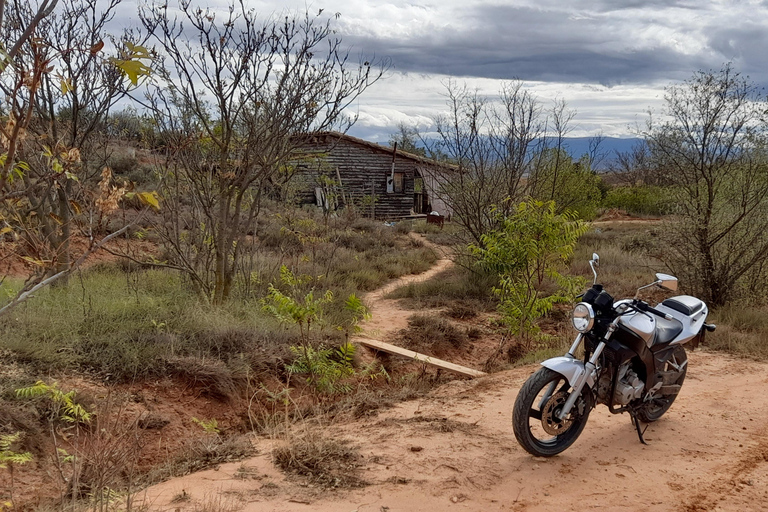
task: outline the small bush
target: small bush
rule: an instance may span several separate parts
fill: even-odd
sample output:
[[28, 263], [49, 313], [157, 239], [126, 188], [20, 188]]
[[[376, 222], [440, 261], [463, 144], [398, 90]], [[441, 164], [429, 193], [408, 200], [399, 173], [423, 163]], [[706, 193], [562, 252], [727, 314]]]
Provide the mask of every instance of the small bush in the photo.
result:
[[465, 302], [456, 302], [449, 307], [444, 313], [444, 315], [450, 318], [461, 320], [471, 319], [477, 316], [477, 309]]
[[654, 216], [661, 215], [668, 213], [672, 202], [670, 191], [666, 188], [646, 185], [641, 185], [637, 186], [623, 186], [610, 189], [607, 193], [602, 205], [605, 208], [616, 208], [624, 210], [629, 213], [637, 215], [650, 215]]
[[443, 318], [427, 315], [413, 315], [408, 320], [408, 329], [401, 331], [401, 336], [407, 348], [417, 351], [437, 355], [443, 354], [461, 347], [467, 341], [467, 335], [465, 331], [455, 326]]
[[386, 298], [397, 299], [409, 299], [405, 305], [416, 308], [425, 307], [439, 307], [452, 306], [455, 301], [459, 301], [464, 307], [480, 310], [494, 310], [496, 301], [492, 289], [498, 282], [496, 277], [480, 273], [475, 273], [461, 267], [455, 267], [434, 276], [431, 280], [411, 284], [398, 288], [389, 294]]
[[138, 167], [138, 161], [134, 154], [130, 152], [122, 154], [114, 155], [109, 158], [108, 164], [115, 174], [121, 176], [126, 176]]
[[417, 220], [419, 221], [414, 221], [412, 229], [413, 232], [421, 234], [437, 234], [442, 231], [441, 227], [435, 224], [429, 224], [424, 220]]
[[144, 483], [152, 484], [172, 478], [179, 477], [224, 463], [238, 461], [257, 453], [249, 437], [244, 435], [239, 435], [223, 437], [218, 435], [206, 434], [205, 437], [187, 441], [180, 453], [164, 465], [156, 467], [144, 477]]
[[290, 436], [286, 444], [273, 450], [273, 460], [278, 467], [288, 474], [301, 476], [306, 478], [315, 485], [327, 488], [349, 488], [362, 487], [367, 484], [358, 476], [361, 456], [357, 447], [351, 445], [349, 441], [337, 438], [327, 438], [317, 431], [309, 431], [303, 434]]

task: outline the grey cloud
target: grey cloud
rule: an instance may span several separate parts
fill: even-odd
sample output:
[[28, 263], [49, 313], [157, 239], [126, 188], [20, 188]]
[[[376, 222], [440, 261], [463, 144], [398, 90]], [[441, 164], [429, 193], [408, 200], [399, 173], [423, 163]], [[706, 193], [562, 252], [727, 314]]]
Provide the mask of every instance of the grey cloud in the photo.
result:
[[590, 9], [602, 12], [611, 12], [634, 9], [668, 8], [673, 7], [677, 8], [694, 9], [700, 8], [701, 4], [691, 0], [680, 0], [676, 1], [668, 0], [601, 0], [588, 3]]
[[[426, 33], [409, 39], [379, 38], [360, 36], [344, 38], [356, 46], [390, 57], [398, 70], [490, 78], [599, 83], [605, 85], [628, 83], [647, 83], [658, 80], [677, 80], [688, 77], [696, 69], [719, 67], [723, 62], [731, 59], [734, 52], [727, 45], [735, 38], [742, 42], [746, 37], [724, 31], [712, 37], [712, 46], [692, 54], [675, 51], [672, 45], [660, 44], [656, 47], [640, 46], [633, 38], [651, 21], [614, 18], [609, 15], [575, 16], [565, 11], [503, 6], [480, 5], [468, 9], [461, 28], [437, 29], [425, 26]], [[671, 17], [654, 14], [653, 2], [644, 2], [654, 26], [674, 27], [677, 21]], [[762, 44], [750, 52], [750, 61], [757, 59]], [[593, 13], [610, 4], [604, 2], [595, 4]], [[622, 2], [622, 7], [639, 6], [640, 2]], [[749, 51], [740, 44], [742, 55]], [[678, 2], [681, 7], [690, 2]], [[760, 41], [766, 37], [759, 33]]]

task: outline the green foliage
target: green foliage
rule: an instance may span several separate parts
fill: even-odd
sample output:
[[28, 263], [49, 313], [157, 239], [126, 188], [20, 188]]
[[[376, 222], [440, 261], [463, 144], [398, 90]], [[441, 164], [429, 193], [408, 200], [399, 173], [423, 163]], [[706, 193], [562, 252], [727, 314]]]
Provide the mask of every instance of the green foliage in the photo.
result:
[[538, 158], [537, 168], [531, 173], [530, 182], [531, 186], [530, 193], [531, 197], [541, 200], [555, 201], [557, 213], [571, 212], [581, 219], [591, 219], [595, 217], [599, 205], [602, 199], [601, 178], [589, 168], [589, 163], [585, 157], [575, 162], [564, 150], [546, 149]]
[[152, 56], [147, 48], [142, 46], [133, 44], [127, 40], [123, 42], [124, 47], [121, 51], [119, 57], [112, 57], [107, 60], [123, 74], [128, 77], [133, 86], [137, 86], [139, 79], [149, 76], [152, 71], [150, 67], [142, 61], [152, 62]]
[[345, 317], [342, 321], [342, 325], [338, 325], [338, 329], [344, 331], [346, 340], [348, 341], [351, 334], [360, 332], [359, 322], [369, 319], [371, 315], [367, 307], [363, 304], [362, 300], [353, 293], [349, 295], [344, 304]]
[[558, 214], [554, 201], [544, 202], [531, 199], [520, 204], [513, 214], [500, 220], [500, 229], [482, 236], [483, 247], [471, 246], [471, 250], [479, 259], [478, 263], [485, 271], [497, 274], [500, 278], [500, 286], [493, 288], [500, 298], [499, 310], [511, 332], [529, 341], [541, 331], [536, 324], [537, 319], [549, 312], [555, 304], [571, 301], [584, 284], [583, 278], [566, 276], [560, 273], [566, 266], [580, 236], [588, 231], [588, 224], [575, 219], [575, 214], [569, 212]]
[[26, 399], [43, 398], [48, 399], [54, 407], [54, 417], [62, 420], [67, 423], [74, 424], [89, 423], [92, 417], [92, 413], [88, 412], [83, 406], [75, 401], [76, 391], [72, 390], [66, 393], [59, 389], [56, 382], [49, 385], [42, 381], [37, 381], [34, 385], [16, 390], [17, 397]]
[[[314, 290], [310, 290], [300, 299], [294, 298], [269, 285], [269, 295], [262, 301], [264, 311], [275, 317], [283, 323], [293, 323], [299, 326], [301, 334], [301, 346], [291, 346], [290, 349], [295, 358], [294, 363], [286, 365], [286, 369], [292, 374], [307, 375], [307, 382], [324, 395], [350, 391], [349, 385], [339, 383], [345, 378], [355, 374], [353, 363], [355, 348], [349, 341], [349, 334], [356, 331], [358, 322], [369, 317], [369, 312], [363, 303], [355, 294], [351, 294], [344, 303], [345, 316], [342, 325], [338, 325], [337, 329], [345, 331], [347, 341], [337, 348], [312, 347], [309, 343], [308, 334], [312, 325], [321, 321], [323, 306], [333, 301], [333, 293], [327, 290], [320, 298], [314, 298]], [[280, 269], [281, 281], [296, 293], [301, 285], [307, 284], [307, 280], [296, 278], [290, 270], [285, 267]]]
[[419, 138], [418, 130], [403, 123], [399, 123], [397, 127], [397, 132], [390, 134], [388, 142], [390, 147], [397, 145], [398, 151], [402, 151], [427, 158], [427, 152], [425, 148], [418, 146]]
[[353, 376], [356, 372], [353, 365], [355, 346], [347, 342], [336, 348], [314, 347], [290, 347], [296, 358], [292, 364], [286, 366], [287, 370], [292, 374], [307, 375], [307, 383], [315, 387], [319, 392], [330, 395], [349, 392], [352, 388], [348, 383], [342, 382], [345, 378]]
[[4, 469], [11, 465], [22, 465], [32, 460], [33, 458], [31, 454], [27, 452], [22, 453], [12, 450], [14, 444], [20, 441], [22, 434], [19, 432], [11, 434], [6, 434], [0, 435], [0, 468]]
[[[333, 301], [333, 294], [329, 289], [320, 297], [315, 299], [314, 290], [310, 290], [300, 300], [285, 294], [270, 283], [268, 295], [262, 302], [264, 311], [278, 319], [282, 323], [294, 323], [299, 326], [302, 338], [302, 343], [306, 343], [306, 338], [313, 323], [320, 319], [322, 311], [322, 306]], [[306, 283], [307, 279], [297, 278], [284, 264], [280, 270], [281, 282], [295, 290], [301, 285]]]
[[203, 419], [202, 420], [195, 417], [191, 417], [192, 422], [198, 425], [203, 429], [205, 433], [210, 434], [219, 434], [220, 431], [217, 420], [214, 418], [209, 420]]
[[672, 192], [668, 188], [656, 186], [644, 185], [637, 185], [635, 186], [626, 186], [616, 187], [608, 190], [602, 204], [603, 208], [616, 208], [621, 209], [629, 213], [639, 215], [662, 215], [669, 212], [673, 202]]

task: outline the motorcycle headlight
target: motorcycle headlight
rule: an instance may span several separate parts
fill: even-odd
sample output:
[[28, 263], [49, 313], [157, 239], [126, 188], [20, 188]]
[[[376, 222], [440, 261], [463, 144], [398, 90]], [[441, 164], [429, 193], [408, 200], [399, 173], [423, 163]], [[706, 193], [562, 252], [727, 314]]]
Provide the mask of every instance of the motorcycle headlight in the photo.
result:
[[572, 323], [575, 329], [580, 332], [583, 333], [587, 332], [592, 329], [595, 317], [594, 312], [590, 304], [581, 302], [574, 307], [572, 314]]

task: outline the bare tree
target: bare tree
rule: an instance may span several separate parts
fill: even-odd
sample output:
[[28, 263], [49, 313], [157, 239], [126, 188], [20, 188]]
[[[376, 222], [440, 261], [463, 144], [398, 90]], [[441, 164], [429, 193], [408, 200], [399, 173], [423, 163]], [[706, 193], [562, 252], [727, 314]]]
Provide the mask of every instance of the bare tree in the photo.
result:
[[432, 157], [450, 164], [437, 171], [440, 188], [435, 192], [453, 212], [457, 220], [465, 229], [471, 241], [481, 244], [481, 237], [495, 226], [501, 213], [509, 210], [515, 201], [524, 196], [527, 188], [524, 178], [536, 166], [538, 153], [541, 149], [546, 122], [539, 101], [518, 81], [504, 84], [498, 98], [487, 98], [450, 80], [446, 85], [448, 113], [435, 119], [438, 140], [428, 148]]
[[[34, 117], [27, 127], [30, 135], [20, 147], [20, 155], [29, 168], [23, 177], [25, 192], [30, 208], [19, 217], [27, 220], [24, 233], [37, 238], [38, 246], [44, 248], [42, 258], [55, 262], [52, 271], [59, 272], [71, 265], [70, 243], [76, 228], [73, 224], [76, 213], [87, 209], [87, 203], [95, 201], [96, 197], [89, 193], [87, 185], [97, 183], [107, 159], [107, 140], [99, 130], [113, 105], [126, 95], [125, 78], [121, 70], [109, 62], [110, 57], [104, 51], [105, 39], [110, 39], [117, 53], [125, 43], [107, 35], [106, 25], [114, 16], [119, 0], [100, 2], [96, 0], [62, 0], [60, 9], [39, 23], [39, 32], [45, 35], [43, 44], [35, 45], [26, 52], [20, 52], [18, 60], [22, 67], [35, 67], [34, 59], [42, 59], [49, 71], [41, 74], [39, 85], [34, 95], [27, 95], [28, 105], [16, 97], [14, 113], [30, 107]], [[21, 27], [34, 21], [34, 11], [25, 6], [13, 11]], [[84, 233], [91, 237], [92, 223], [88, 223]], [[57, 172], [58, 164], [65, 168], [65, 172]]]
[[461, 86], [450, 80], [446, 85], [446, 100], [449, 110], [448, 114], [434, 119], [439, 140], [429, 148], [433, 156], [441, 157], [447, 166], [436, 168], [439, 189], [435, 192], [453, 212], [457, 220], [465, 229], [471, 239], [479, 244], [481, 236], [495, 223], [496, 217], [491, 207], [502, 204], [507, 194], [503, 176], [499, 168], [492, 140], [489, 136], [490, 126], [487, 100], [474, 91], [469, 90], [466, 85]]
[[173, 256], [173, 264], [189, 273], [202, 292], [216, 303], [224, 302], [230, 294], [237, 269], [266, 194], [276, 194], [290, 168], [289, 161], [303, 139], [314, 132], [335, 128], [344, 130], [354, 121], [343, 112], [366, 88], [382, 76], [383, 68], [376, 69], [370, 61], [353, 62], [333, 29], [332, 21], [307, 14], [263, 21], [242, 3], [231, 5], [226, 13], [192, 7], [188, 0], [179, 3], [179, 18], [170, 16], [167, 4], [156, 4], [140, 9], [141, 21], [167, 55], [167, 67], [161, 71], [165, 88], [157, 88], [146, 101], [168, 142], [168, 173], [163, 196], [171, 205], [161, 231]]
[[[0, 214], [3, 218], [2, 237], [13, 242], [4, 248], [34, 265], [34, 270], [22, 289], [0, 309], [0, 313], [7, 311], [42, 287], [64, 279], [84, 261], [86, 256], [117, 235], [113, 233], [99, 240], [92, 229], [95, 220], [116, 210], [126, 189], [112, 184], [111, 173], [92, 168], [88, 163], [93, 153], [86, 145], [96, 131], [96, 126], [123, 91], [124, 74], [121, 66], [131, 60], [118, 52], [110, 58], [103, 51], [104, 24], [111, 18], [116, 1], [108, 2], [102, 11], [95, 0], [66, 0], [53, 12], [56, 2], [45, 0], [38, 6], [19, 1], [0, 4], [3, 46], [13, 48], [3, 62], [7, 64], [0, 78], [0, 88], [6, 108], [0, 128], [0, 147], [3, 160], [0, 176]], [[87, 247], [75, 257], [70, 256], [70, 241], [76, 227], [81, 227], [88, 240]]]
[[762, 267], [768, 257], [768, 160], [765, 122], [766, 102], [755, 85], [739, 74], [728, 64], [718, 71], [699, 71], [683, 84], [669, 86], [666, 91], [666, 113], [672, 120], [659, 125], [651, 126], [646, 136], [654, 165], [662, 169], [674, 192], [678, 215], [677, 221], [670, 224], [670, 242], [667, 246], [667, 260], [672, 269], [685, 280], [689, 289], [716, 306], [727, 302], [745, 281], [750, 281], [751, 272]]
[[491, 131], [497, 156], [503, 173], [506, 177], [506, 195], [511, 198], [519, 198], [525, 187], [522, 184], [524, 175], [533, 173], [538, 157], [546, 143], [545, 133], [547, 120], [543, 113], [543, 107], [536, 97], [524, 88], [524, 83], [518, 80], [503, 84], [500, 95], [500, 106], [493, 111], [494, 127]]
[[600, 165], [604, 162], [607, 157], [606, 153], [603, 149], [603, 142], [605, 141], [605, 137], [601, 131], [599, 133], [589, 138], [588, 142], [587, 163], [590, 170], [597, 170]]
[[558, 192], [563, 188], [563, 181], [560, 176], [562, 167], [571, 165], [571, 159], [566, 150], [566, 138], [572, 129], [570, 124], [575, 116], [575, 111], [568, 108], [567, 103], [562, 99], [557, 99], [554, 103], [546, 120], [546, 125], [539, 150], [535, 154], [535, 161], [530, 171], [529, 184], [529, 190], [537, 199], [558, 201]]

